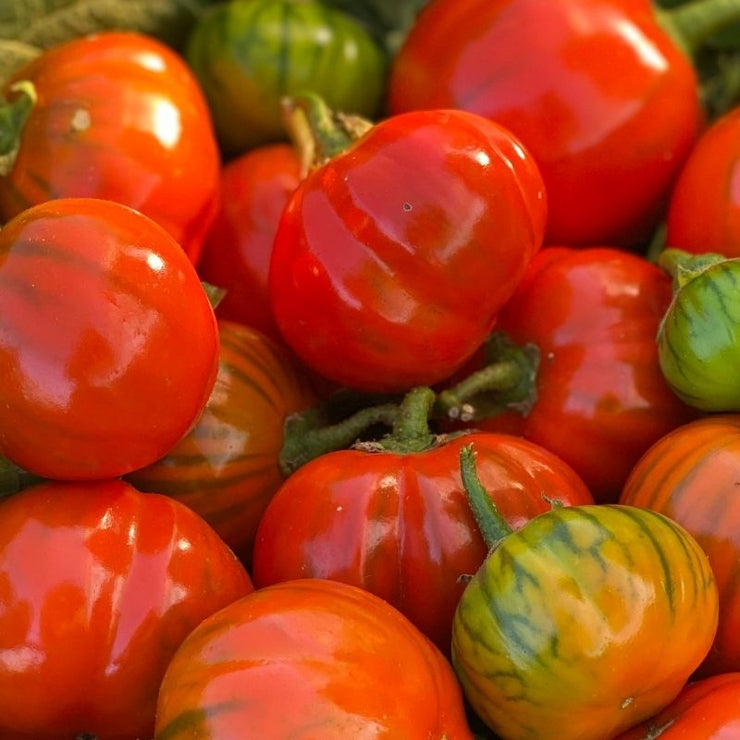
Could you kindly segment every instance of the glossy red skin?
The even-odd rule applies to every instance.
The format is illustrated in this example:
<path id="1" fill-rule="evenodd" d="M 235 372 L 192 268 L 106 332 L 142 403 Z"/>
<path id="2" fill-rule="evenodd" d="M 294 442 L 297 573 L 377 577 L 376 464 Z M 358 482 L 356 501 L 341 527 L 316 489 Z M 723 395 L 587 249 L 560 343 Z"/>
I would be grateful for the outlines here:
<path id="1" fill-rule="evenodd" d="M 389 82 L 388 103 L 391 114 L 433 107 L 456 107 L 482 114 L 506 126 L 521 139 L 540 166 L 548 192 L 549 214 L 546 243 L 571 246 L 630 245 L 645 238 L 660 220 L 671 185 L 698 134 L 702 120 L 696 75 L 687 57 L 657 23 L 652 3 L 647 0 L 436 0 L 425 7 L 395 59 Z"/>
<path id="2" fill-rule="evenodd" d="M 208 400 L 218 369 L 218 331 L 215 316 L 192 263 L 171 236 L 149 218 L 129 208 L 110 201 L 72 198 L 48 201 L 23 212 L 0 230 L 0 413 L 0 452 L 28 471 L 52 479 L 96 479 L 119 476 L 159 459 L 192 427 Z"/>
<path id="3" fill-rule="evenodd" d="M 268 286 L 274 317 L 287 343 L 311 369 L 338 384 L 365 391 L 399 391 L 440 381 L 466 361 L 488 334 L 499 308 L 512 293 L 532 255 L 541 245 L 546 215 L 546 198 L 537 166 L 507 131 L 483 118 L 465 112 L 435 110 L 393 117 L 380 122 L 346 151 L 310 173 L 296 189 L 284 212 L 275 238 Z"/>
<path id="4" fill-rule="evenodd" d="M 158 40 L 136 33 L 110 31 L 81 37 L 48 50 L 17 71 L 8 84 L 27 79 L 34 83 L 38 99 L 22 131 L 19 152 L 11 173 L 0 179 L 0 218 L 7 220 L 29 206 L 57 197 L 94 197 L 117 201 L 145 213 L 169 231 L 195 264 L 199 257 L 205 234 L 218 206 L 220 157 L 205 98 L 194 76 L 182 58 Z"/>
<path id="5" fill-rule="evenodd" d="M 459 474 L 460 447 L 475 441 L 479 477 L 509 525 L 516 530 L 534 516 L 550 509 L 552 499 L 566 505 L 594 503 L 582 480 L 554 454 L 526 440 L 504 434 L 466 434 L 425 452 L 410 454 L 342 450 L 316 458 L 289 477 L 268 504 L 257 531 L 251 572 L 257 587 L 297 578 L 329 578 L 365 588 L 389 602 L 403 613 L 445 653 L 449 655 L 452 617 L 466 584 L 463 576 L 475 574 L 488 552 L 469 508 Z"/>
<path id="6" fill-rule="evenodd" d="M 406 740 L 473 740 L 465 716 L 460 688 L 450 664 L 418 630 L 390 605 L 365 590 L 333 581 L 306 578 L 258 590 L 204 621 L 182 644 L 167 670 L 159 695 L 155 740 L 186 740 L 193 737 L 286 740 L 290 738 L 320 738 L 324 740 L 399 738 Z"/>
<path id="7" fill-rule="evenodd" d="M 273 318 L 268 296 L 268 276 L 274 238 L 283 209 L 301 179 L 300 162 L 294 146 L 286 144 L 274 144 L 253 149 L 226 163 L 221 172 L 221 202 L 219 210 L 206 236 L 203 252 L 198 265 L 198 272 L 204 280 L 226 290 L 226 294 L 216 308 L 217 316 L 250 326 L 281 342 L 282 338 Z"/>
<path id="8" fill-rule="evenodd" d="M 740 736 L 740 673 L 735 672 L 721 674 L 687 684 L 677 698 L 653 718 L 618 736 L 615 740 L 655 740 L 659 737 L 663 740 L 730 740 Z"/>
<path id="9" fill-rule="evenodd" d="M 718 629 L 712 647 L 696 675 L 701 677 L 740 670 L 740 591 L 738 587 L 740 571 L 740 500 L 738 496 L 737 471 L 740 466 L 740 414 L 714 414 L 681 426 L 659 439 L 638 461 L 626 482 L 619 502 L 655 510 L 678 522 L 694 537 L 707 555 L 717 583 L 720 604 Z"/>
<path id="10" fill-rule="evenodd" d="M 681 171 L 671 197 L 666 224 L 666 244 L 692 253 L 715 252 L 731 257 L 740 257 L 740 106 L 718 119 L 703 133 Z"/>
<path id="11" fill-rule="evenodd" d="M 26 490 L 0 502 L 0 731 L 3 737 L 63 738 L 67 740 L 85 732 L 112 740 L 151 738 L 158 688 L 170 659 L 186 635 L 207 616 L 254 590 L 245 569 L 212 529 L 186 506 L 164 496 L 141 493 L 120 480 L 77 483 L 49 482 Z"/>
<path id="12" fill-rule="evenodd" d="M 672 298 L 671 281 L 667 274 L 644 258 L 618 249 L 593 247 L 584 249 L 549 247 L 538 253 L 512 299 L 501 312 L 496 326 L 518 343 L 533 342 L 541 351 L 534 406 L 526 417 L 514 413 L 475 422 L 478 428 L 520 434 L 560 455 L 583 479 L 598 502 L 615 502 L 631 469 L 648 447 L 668 432 L 696 415 L 669 390 L 659 369 L 655 339 L 659 323 Z"/>

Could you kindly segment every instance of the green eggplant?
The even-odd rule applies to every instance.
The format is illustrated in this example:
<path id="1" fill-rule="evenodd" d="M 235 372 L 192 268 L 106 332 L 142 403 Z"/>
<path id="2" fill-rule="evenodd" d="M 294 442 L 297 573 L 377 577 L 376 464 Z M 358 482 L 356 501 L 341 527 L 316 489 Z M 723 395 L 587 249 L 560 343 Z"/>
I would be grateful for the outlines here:
<path id="1" fill-rule="evenodd" d="M 660 254 L 659 264 L 674 276 L 674 297 L 660 324 L 657 337 L 660 368 L 669 386 L 686 404 L 706 412 L 729 412 L 740 411 L 740 259 L 710 253 L 699 255 L 693 255 L 679 249 L 666 249 Z"/>
<path id="2" fill-rule="evenodd" d="M 287 139 L 282 102 L 284 98 L 311 91 L 324 99 L 331 109 L 368 118 L 378 115 L 384 92 L 388 64 L 385 52 L 360 22 L 340 10 L 326 6 L 317 0 L 231 0 L 215 5 L 202 14 L 191 33 L 186 46 L 185 56 L 202 86 L 210 107 L 218 140 L 225 155 L 230 158 L 262 144 Z"/>

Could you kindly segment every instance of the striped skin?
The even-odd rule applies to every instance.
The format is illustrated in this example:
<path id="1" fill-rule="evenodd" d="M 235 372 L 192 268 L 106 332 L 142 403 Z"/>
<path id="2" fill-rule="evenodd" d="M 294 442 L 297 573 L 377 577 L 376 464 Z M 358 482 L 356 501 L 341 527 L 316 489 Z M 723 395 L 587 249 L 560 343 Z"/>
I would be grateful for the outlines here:
<path id="1" fill-rule="evenodd" d="M 262 588 L 233 603 L 199 625 L 181 645 L 167 669 L 158 698 L 155 740 L 381 740 L 474 740 L 466 721 L 460 688 L 449 663 L 411 623 L 382 599 L 360 588 L 330 580 L 302 579 Z"/>
<path id="2" fill-rule="evenodd" d="M 224 151 L 232 156 L 259 145 L 286 138 L 280 102 L 282 97 L 310 90 L 322 96 L 331 108 L 372 118 L 378 113 L 384 87 L 386 62 L 382 51 L 366 30 L 348 16 L 315 0 L 237 0 L 211 8 L 201 17 L 192 32 L 186 48 L 186 57 L 200 82 L 210 105 L 218 138 Z"/>
<path id="3" fill-rule="evenodd" d="M 469 702 L 485 723 L 508 740 L 555 737 L 559 740 L 604 740 L 648 717 L 672 700 L 709 650 L 717 622 L 717 589 L 708 561 L 695 540 L 667 517 L 636 507 L 597 505 L 553 509 L 504 539 L 473 578 L 460 601 L 453 624 L 452 659 Z"/>
<path id="4" fill-rule="evenodd" d="M 285 416 L 313 405 L 317 400 L 308 382 L 282 348 L 255 330 L 230 321 L 221 320 L 219 369 L 214 389 L 196 426 L 162 459 L 150 466 L 130 474 L 126 479 L 140 490 L 166 494 L 183 502 L 206 519 L 243 561 L 249 562 L 255 531 L 263 510 L 283 480 L 278 467 L 278 457 L 283 441 L 283 424 Z"/>
<path id="5" fill-rule="evenodd" d="M 465 586 L 461 574 L 474 574 L 485 558 L 487 549 L 473 519 L 460 478 L 459 450 L 467 444 L 475 443 L 481 481 L 510 527 L 518 529 L 554 504 L 565 506 L 594 503 L 589 491 L 574 471 L 551 452 L 519 437 L 489 433 L 472 433 L 448 439 L 422 452 L 408 453 L 341 450 L 318 457 L 297 470 L 280 488 L 266 508 L 256 533 L 251 573 L 257 588 L 296 578 L 321 577 L 345 582 L 375 593 L 403 613 L 449 657 L 452 618 Z"/>
<path id="6" fill-rule="evenodd" d="M 740 469 L 740 415 L 728 414 L 700 419 L 680 427 L 664 437 L 651 447 L 635 467 L 622 492 L 620 503 L 644 507 L 657 511 L 676 521 L 694 536 L 707 555 L 718 585 L 720 607 L 718 631 L 712 648 L 700 670 L 701 676 L 740 670 L 740 493 L 738 473 Z"/>
<path id="7" fill-rule="evenodd" d="M 727 412 L 740 410 L 740 383 L 737 369 L 740 359 L 740 260 L 724 260 L 709 267 L 678 289 L 659 329 L 658 346 L 660 367 L 667 381 L 677 395 L 688 404 L 705 411 Z"/>

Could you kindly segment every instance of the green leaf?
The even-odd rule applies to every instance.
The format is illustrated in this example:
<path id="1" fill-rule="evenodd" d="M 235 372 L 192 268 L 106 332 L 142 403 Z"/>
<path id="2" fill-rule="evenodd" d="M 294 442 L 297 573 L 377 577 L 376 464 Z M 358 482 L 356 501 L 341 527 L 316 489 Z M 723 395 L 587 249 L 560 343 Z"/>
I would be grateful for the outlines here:
<path id="1" fill-rule="evenodd" d="M 714 120 L 740 103 L 740 22 L 736 22 L 718 31 L 707 39 L 695 55 L 693 61 L 699 77 L 701 97 L 710 121 Z M 690 4 L 693 0 L 653 0 L 656 6 L 668 9 Z"/>
<path id="2" fill-rule="evenodd" d="M 0 37 L 10 39 L 44 49 L 86 34 L 109 30 L 124 30 L 137 31 L 154 36 L 176 48 L 180 48 L 201 12 L 212 0 L 4 0 L 0 13 Z"/>
<path id="3" fill-rule="evenodd" d="M 4 38 L 19 40 L 24 30 L 28 28 L 34 21 L 66 5 L 70 4 L 70 0 L 5 0 L 0 6 L 0 36 Z"/>
<path id="4" fill-rule="evenodd" d="M 12 75 L 12 73 L 31 60 L 41 52 L 39 48 L 23 42 L 12 39 L 8 39 L 0 38 L 0 86 Z"/>
<path id="5" fill-rule="evenodd" d="M 740 51 L 740 23 L 736 23 L 731 26 L 726 28 L 719 32 L 709 41 L 708 45 L 712 48 L 717 50 L 734 51 Z"/>
<path id="6" fill-rule="evenodd" d="M 698 59 L 697 68 L 699 73 L 702 99 L 710 121 L 716 119 L 740 103 L 740 51 L 707 51 Z"/>

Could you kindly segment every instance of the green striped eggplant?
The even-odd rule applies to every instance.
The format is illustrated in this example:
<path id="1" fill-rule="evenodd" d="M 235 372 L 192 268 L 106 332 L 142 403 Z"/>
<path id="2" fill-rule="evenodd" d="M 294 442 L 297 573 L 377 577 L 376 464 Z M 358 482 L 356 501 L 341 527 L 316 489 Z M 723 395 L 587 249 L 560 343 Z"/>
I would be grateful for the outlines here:
<path id="1" fill-rule="evenodd" d="M 381 47 L 358 21 L 340 10 L 325 6 L 318 0 L 231 0 L 215 5 L 202 15 L 191 32 L 185 54 L 208 99 L 220 145 L 227 156 L 233 156 L 259 145 L 287 138 L 280 99 L 309 91 L 320 95 L 332 109 L 371 118 L 378 114 L 384 91 L 387 59 Z"/>
<path id="2" fill-rule="evenodd" d="M 687 404 L 707 412 L 729 412 L 740 411 L 740 375 L 737 369 L 740 364 L 740 258 L 724 258 L 718 254 L 691 255 L 679 249 L 667 249 L 659 256 L 659 264 L 673 274 L 675 290 L 672 302 L 661 321 L 657 337 L 660 368 L 670 388 Z"/>
<path id="3" fill-rule="evenodd" d="M 534 518 L 517 531 L 501 537 L 462 594 L 453 622 L 452 660 L 468 700 L 481 719 L 504 739 L 605 740 L 654 714 L 674 698 L 709 651 L 719 618 L 717 586 L 706 556 L 689 532 L 662 514 L 633 506 L 605 504 L 555 508 Z M 467 489 L 469 462 L 461 454 Z"/>
<path id="4" fill-rule="evenodd" d="M 219 366 L 215 384 L 205 409 L 195 426 L 164 458 L 149 466 L 129 474 L 126 479 L 141 491 L 163 493 L 181 501 L 206 519 L 243 562 L 249 563 L 256 528 L 263 511 L 283 480 L 277 463 L 283 440 L 283 424 L 286 416 L 314 405 L 317 401 L 313 388 L 301 369 L 280 345 L 255 330 L 231 321 L 221 320 L 219 324 L 220 340 Z"/>

